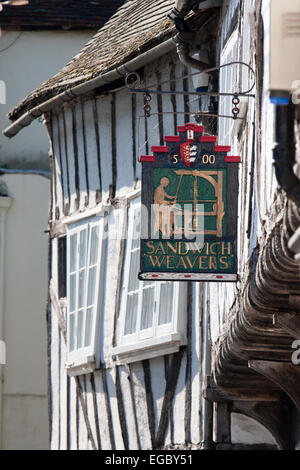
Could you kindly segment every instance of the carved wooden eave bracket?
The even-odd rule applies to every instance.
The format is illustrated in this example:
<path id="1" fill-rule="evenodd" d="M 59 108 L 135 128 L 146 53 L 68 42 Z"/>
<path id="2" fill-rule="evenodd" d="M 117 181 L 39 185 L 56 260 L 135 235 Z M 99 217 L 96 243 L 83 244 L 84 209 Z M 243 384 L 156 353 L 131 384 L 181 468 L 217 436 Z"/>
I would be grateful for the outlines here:
<path id="1" fill-rule="evenodd" d="M 288 395 L 297 407 L 300 411 L 300 370 L 299 365 L 295 365 L 291 363 L 275 361 L 259 360 L 249 360 L 248 366 L 253 370 L 261 374 L 275 383 Z"/>
<path id="2" fill-rule="evenodd" d="M 223 334 L 216 345 L 213 360 L 213 382 L 229 400 L 249 400 L 249 390 L 252 400 L 263 401 L 274 401 L 275 396 L 278 400 L 286 393 L 300 410 L 300 381 L 300 366 L 292 365 L 292 344 L 295 338 L 300 339 L 300 307 L 298 297 L 300 292 L 299 273 L 299 266 L 288 246 L 289 240 L 300 225 L 300 211 L 292 201 L 278 199 L 275 203 L 277 213 L 267 222 L 269 228 L 252 258 L 249 277 L 240 295 L 229 313 L 229 321 Z"/>
<path id="3" fill-rule="evenodd" d="M 290 336 L 296 339 L 300 339 L 300 316 L 299 312 L 293 312 L 289 313 L 285 312 L 280 312 L 280 311 L 276 313 L 275 312 L 273 319 L 274 324 L 277 325 L 287 332 Z"/>
<path id="4" fill-rule="evenodd" d="M 245 402 L 237 401 L 232 403 L 231 412 L 242 414 L 256 420 L 258 422 L 266 428 L 274 437 L 280 449 L 287 449 L 291 448 L 291 443 L 289 438 L 290 414 L 287 405 L 283 403 L 279 403 Z"/>

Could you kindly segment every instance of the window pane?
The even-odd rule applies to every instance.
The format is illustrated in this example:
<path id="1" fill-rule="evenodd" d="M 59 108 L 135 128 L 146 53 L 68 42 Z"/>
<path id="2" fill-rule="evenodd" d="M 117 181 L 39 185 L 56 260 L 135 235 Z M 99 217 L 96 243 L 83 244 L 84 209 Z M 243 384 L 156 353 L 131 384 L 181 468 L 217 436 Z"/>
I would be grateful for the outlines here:
<path id="1" fill-rule="evenodd" d="M 70 237 L 70 271 L 73 272 L 77 269 L 77 234 L 75 234 Z"/>
<path id="2" fill-rule="evenodd" d="M 141 325 L 140 329 L 143 330 L 152 327 L 153 320 L 154 306 L 154 292 L 155 288 L 153 284 L 152 286 L 145 289 L 143 289 L 142 315 L 141 318 Z"/>
<path id="3" fill-rule="evenodd" d="M 85 342 L 84 346 L 86 347 L 90 346 L 91 342 L 92 331 L 93 313 L 93 307 L 88 309 L 87 308 L 86 317 L 85 336 Z"/>
<path id="4" fill-rule="evenodd" d="M 86 270 L 84 269 L 79 272 L 79 276 L 78 295 L 78 308 L 80 308 L 84 307 L 85 293 L 84 291 L 85 287 L 85 280 Z"/>
<path id="5" fill-rule="evenodd" d="M 70 277 L 70 312 L 71 312 L 75 311 L 76 307 L 76 274 L 72 274 Z"/>
<path id="6" fill-rule="evenodd" d="M 132 240 L 132 250 L 140 247 L 140 209 L 136 209 L 134 214 L 134 218 Z"/>
<path id="7" fill-rule="evenodd" d="M 77 333 L 77 349 L 78 349 L 82 347 L 83 331 L 83 319 L 84 311 L 82 310 L 78 312 L 78 316 Z"/>
<path id="8" fill-rule="evenodd" d="M 172 282 L 168 283 L 165 283 L 161 284 L 160 291 L 160 300 L 159 321 L 159 325 L 170 323 L 172 321 L 173 301 L 173 293 L 174 287 Z"/>
<path id="9" fill-rule="evenodd" d="M 96 312 L 95 300 L 97 295 L 98 285 L 96 285 L 96 280 L 99 270 L 98 261 L 100 249 L 99 241 L 100 235 L 100 227 L 102 227 L 99 222 L 100 218 L 93 218 L 81 223 L 77 226 L 69 227 L 72 231 L 67 240 L 70 259 L 67 266 L 68 308 L 68 336 L 69 352 L 89 347 L 93 344 L 94 324 Z"/>
<path id="10" fill-rule="evenodd" d="M 69 350 L 72 351 L 74 350 L 74 342 L 75 324 L 75 315 L 73 314 L 74 315 L 70 315 L 69 326 Z"/>
<path id="11" fill-rule="evenodd" d="M 85 229 L 80 232 L 80 238 L 79 257 L 79 268 L 85 267 L 86 263 L 86 255 L 87 257 L 86 248 L 86 244 L 87 230 Z"/>
<path id="12" fill-rule="evenodd" d="M 95 267 L 89 269 L 88 285 L 88 289 L 87 306 L 94 304 L 95 293 L 96 273 L 96 266 L 93 266 Z"/>
<path id="13" fill-rule="evenodd" d="M 98 254 L 99 236 L 99 226 L 93 226 L 91 230 L 91 237 L 90 254 L 89 265 L 92 265 L 97 263 Z"/>
<path id="14" fill-rule="evenodd" d="M 128 292 L 130 292 L 138 290 L 140 281 L 138 279 L 139 262 L 140 258 L 140 250 L 136 250 L 131 253 L 130 269 L 129 273 Z"/>
<path id="15" fill-rule="evenodd" d="M 136 330 L 137 313 L 138 305 L 138 293 L 128 295 L 127 300 L 126 316 L 125 325 L 125 330 L 124 334 L 126 335 L 129 334 L 133 334 Z"/>

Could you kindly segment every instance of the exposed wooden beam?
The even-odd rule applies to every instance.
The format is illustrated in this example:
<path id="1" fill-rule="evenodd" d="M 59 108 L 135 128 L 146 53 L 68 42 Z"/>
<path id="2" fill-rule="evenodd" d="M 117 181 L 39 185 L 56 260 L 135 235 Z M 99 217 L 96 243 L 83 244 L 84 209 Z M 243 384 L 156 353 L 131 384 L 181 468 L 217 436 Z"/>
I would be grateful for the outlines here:
<path id="1" fill-rule="evenodd" d="M 203 397 L 207 400 L 213 402 L 235 401 L 258 402 L 276 402 L 280 401 L 281 396 L 281 392 L 266 390 L 259 391 L 250 389 L 246 391 L 241 389 L 236 389 L 236 392 L 234 394 L 226 391 L 217 386 L 211 376 L 207 376 L 205 388 L 203 392 Z"/>
<path id="2" fill-rule="evenodd" d="M 289 312 L 276 312 L 273 317 L 273 321 L 274 325 L 279 326 L 295 339 L 300 339 L 300 312 L 294 313 L 296 312 L 287 313 Z"/>
<path id="3" fill-rule="evenodd" d="M 214 441 L 217 443 L 230 443 L 231 439 L 231 430 L 230 407 L 230 403 L 226 402 L 219 402 L 214 404 Z"/>
<path id="4" fill-rule="evenodd" d="M 298 410 L 300 411 L 300 370 L 299 366 L 293 364 L 288 362 L 281 362 L 261 360 L 249 360 L 248 363 L 249 368 L 261 374 L 269 379 L 280 387 L 291 399 L 294 403 Z"/>
<path id="5" fill-rule="evenodd" d="M 289 294 L 289 305 L 292 309 L 299 310 L 300 312 L 300 295 L 291 294 L 290 296 Z"/>
<path id="6" fill-rule="evenodd" d="M 239 413 L 254 419 L 265 427 L 272 435 L 276 441 L 281 450 L 285 450 L 290 448 L 290 412 L 289 407 L 281 403 L 243 402 L 238 401 L 232 403 L 232 412 Z"/>

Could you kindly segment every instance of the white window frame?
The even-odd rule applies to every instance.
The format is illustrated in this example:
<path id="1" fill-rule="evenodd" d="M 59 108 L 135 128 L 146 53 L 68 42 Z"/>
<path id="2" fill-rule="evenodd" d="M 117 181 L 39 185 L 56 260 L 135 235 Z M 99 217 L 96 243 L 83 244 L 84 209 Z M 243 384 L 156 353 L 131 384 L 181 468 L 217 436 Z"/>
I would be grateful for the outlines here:
<path id="1" fill-rule="evenodd" d="M 219 80 L 220 84 L 219 88 L 221 92 L 229 93 L 239 91 L 240 85 L 240 65 L 235 65 L 221 68 Z M 227 41 L 221 53 L 220 61 L 220 65 L 222 65 L 240 60 L 239 57 L 238 29 L 236 28 Z M 221 145 L 232 145 L 232 133 L 236 122 L 241 123 L 241 120 L 233 121 L 232 119 L 219 117 L 218 139 Z M 220 96 L 219 107 L 219 114 L 221 115 L 232 116 L 232 110 L 234 106 L 232 103 L 232 96 Z M 243 117 L 239 115 L 238 117 Z"/>
<path id="2" fill-rule="evenodd" d="M 118 337 L 118 346 L 113 349 L 113 357 L 120 363 L 128 363 L 172 353 L 178 351 L 181 345 L 186 344 L 186 325 L 187 295 L 186 282 L 173 282 L 173 289 L 172 318 L 171 322 L 159 326 L 158 319 L 160 303 L 160 296 L 162 285 L 167 283 L 167 281 L 153 281 L 149 288 L 154 284 L 154 308 L 152 326 L 147 329 L 141 330 L 140 326 L 142 315 L 143 292 L 145 291 L 145 285 L 152 281 L 139 281 L 138 298 L 137 326 L 135 333 L 124 335 L 127 309 L 129 277 L 130 272 L 132 249 L 133 235 L 135 231 L 134 223 L 135 217 L 135 211 L 139 210 L 141 205 L 140 200 L 133 200 L 128 210 L 128 227 L 123 269 L 123 279 L 121 292 Z"/>
<path id="3" fill-rule="evenodd" d="M 66 366 L 69 375 L 77 375 L 84 373 L 92 372 L 95 368 L 96 360 L 99 320 L 103 294 L 101 280 L 103 272 L 104 260 L 104 238 L 105 214 L 100 215 L 81 220 L 69 225 L 67 231 L 67 359 Z M 84 300 L 83 304 L 84 314 L 84 325 L 82 333 L 82 342 L 83 346 L 70 351 L 70 285 L 71 273 L 70 269 L 71 263 L 71 237 L 77 233 L 77 261 L 76 270 L 72 272 L 76 274 L 76 306 L 75 310 L 76 322 L 78 321 L 78 302 L 79 264 L 79 240 L 80 232 L 87 230 L 86 251 L 86 257 L 85 268 L 86 272 L 84 288 Z M 86 347 L 84 346 L 86 313 L 88 308 L 87 304 L 88 286 L 88 275 L 89 271 L 92 267 L 96 267 L 95 284 L 95 289 L 93 297 L 94 303 L 92 303 L 94 310 L 91 331 L 91 343 Z M 98 240 L 98 250 L 97 257 L 93 265 L 89 265 L 91 248 L 91 232 L 94 227 L 99 227 Z M 75 339 L 77 335 L 77 323 L 75 325 Z"/>

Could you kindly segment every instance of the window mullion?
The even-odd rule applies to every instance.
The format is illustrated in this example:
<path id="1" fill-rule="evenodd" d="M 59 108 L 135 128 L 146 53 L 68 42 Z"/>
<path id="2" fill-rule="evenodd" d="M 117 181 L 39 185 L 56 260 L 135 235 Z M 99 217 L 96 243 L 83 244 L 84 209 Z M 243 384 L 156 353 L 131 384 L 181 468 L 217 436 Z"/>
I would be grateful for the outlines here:
<path id="1" fill-rule="evenodd" d="M 155 337 L 157 333 L 157 329 L 159 320 L 160 302 L 161 282 L 157 282 L 155 285 L 154 298 L 154 304 L 153 323 L 153 327 L 154 331 L 153 334 Z"/>
<path id="2" fill-rule="evenodd" d="M 133 241 L 133 237 L 134 215 L 134 208 L 130 207 L 126 216 L 129 220 L 128 228 L 127 233 L 127 238 L 125 258 L 124 274 L 123 278 L 122 293 L 122 298 L 124 302 L 123 306 L 123 310 L 121 330 L 121 334 L 122 338 L 125 333 L 127 317 L 128 292 L 129 287 L 129 283 L 131 260 Z"/>
<path id="3" fill-rule="evenodd" d="M 100 294 L 101 292 L 101 301 L 102 299 L 102 289 L 100 289 L 100 273 L 102 268 L 103 250 L 104 221 L 103 217 L 99 223 L 98 221 L 98 248 L 97 246 L 98 253 L 96 269 L 95 287 L 94 302 L 93 306 L 94 310 L 93 315 L 93 322 L 91 331 L 92 337 L 93 350 L 95 350 L 96 340 L 96 326 L 98 323 L 98 312 L 99 306 Z"/>
<path id="4" fill-rule="evenodd" d="M 89 265 L 90 253 L 91 235 L 91 231 L 90 224 L 88 224 L 86 230 L 87 235 L 86 236 L 85 251 L 86 255 L 85 272 L 84 295 L 83 308 L 83 313 L 82 334 L 82 346 L 84 349 L 85 345 L 86 322 L 87 302 L 88 289 L 89 275 Z"/>
<path id="5" fill-rule="evenodd" d="M 75 273 L 76 279 L 75 303 L 75 311 L 74 316 L 75 314 L 74 331 L 74 349 L 77 350 L 78 348 L 77 342 L 78 340 L 78 302 L 79 282 L 79 263 L 80 243 L 80 230 L 79 230 L 75 233 L 77 234 L 76 239 L 76 247 L 77 245 L 76 254 L 76 269 Z"/>
<path id="6" fill-rule="evenodd" d="M 139 205 L 135 205 L 131 207 L 132 211 L 131 224 L 131 230 L 129 231 L 130 243 L 130 251 L 129 270 L 131 265 L 131 260 L 134 255 L 132 254 L 137 251 L 134 244 L 135 227 L 136 217 L 137 213 L 141 210 Z M 143 288 L 144 282 L 139 281 L 138 286 L 138 298 L 137 300 L 138 304 L 136 318 L 136 326 L 135 333 L 137 338 L 139 338 L 141 325 L 142 308 L 143 294 Z M 130 270 L 127 278 L 131 275 Z"/>
<path id="7" fill-rule="evenodd" d="M 140 335 L 141 327 L 142 310 L 143 296 L 143 291 L 144 281 L 140 281 L 139 288 L 138 302 L 137 317 L 137 321 L 136 332 L 139 338 Z"/>
<path id="8" fill-rule="evenodd" d="M 81 336 L 81 347 L 79 348 L 78 342 L 76 342 L 77 348 L 75 349 L 82 349 L 83 345 L 83 341 L 84 339 L 83 334 L 85 321 L 86 299 L 87 273 L 87 254 L 88 232 L 88 225 L 81 230 L 79 230 L 78 241 L 78 254 L 77 265 L 78 269 L 77 290 L 77 336 L 78 339 L 79 319 L 79 309 L 82 313 Z M 81 234 L 85 232 L 84 254 L 86 258 L 85 264 L 82 268 L 80 265 L 80 248 Z M 83 299 L 81 308 L 78 301 L 79 297 L 79 292 L 80 274 L 84 273 L 83 291 L 81 294 Z"/>
<path id="9" fill-rule="evenodd" d="M 71 269 L 70 268 L 71 264 L 70 257 L 70 234 L 68 234 L 67 241 L 67 299 L 68 303 L 67 314 L 67 348 L 69 352 L 70 346 L 70 336 L 71 332 L 70 323 L 71 318 L 70 317 L 70 291 L 71 293 L 70 286 L 71 282 L 70 281 L 70 273 Z"/>
<path id="10" fill-rule="evenodd" d="M 178 329 L 178 324 L 179 306 L 179 302 L 180 284 L 178 283 L 174 283 L 173 290 L 172 312 L 172 321 L 173 329 Z"/>

